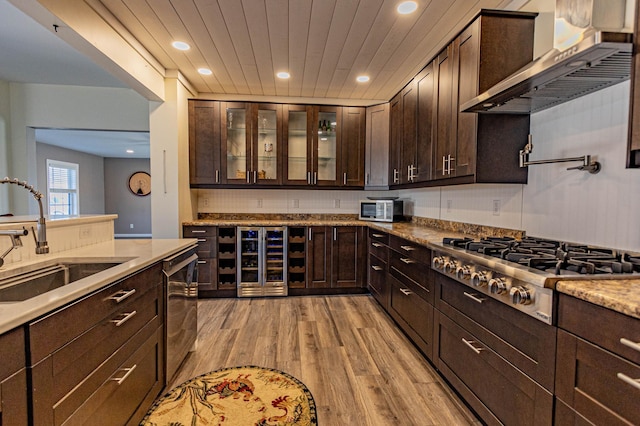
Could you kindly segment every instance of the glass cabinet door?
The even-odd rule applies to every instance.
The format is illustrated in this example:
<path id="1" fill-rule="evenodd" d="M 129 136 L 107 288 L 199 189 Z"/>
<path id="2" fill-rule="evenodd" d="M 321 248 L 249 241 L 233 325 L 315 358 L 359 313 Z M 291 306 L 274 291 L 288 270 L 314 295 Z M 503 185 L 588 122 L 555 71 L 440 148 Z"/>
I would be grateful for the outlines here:
<path id="1" fill-rule="evenodd" d="M 318 116 L 317 144 L 315 155 L 317 162 L 315 165 L 317 175 L 314 176 L 314 183 L 319 185 L 326 184 L 332 185 L 336 183 L 337 179 L 337 149 L 340 125 L 339 118 L 339 107 L 319 107 Z"/>
<path id="2" fill-rule="evenodd" d="M 247 109 L 245 103 L 240 103 L 224 102 L 222 110 L 223 114 L 222 121 L 222 138 L 223 152 L 227 155 L 223 155 L 223 174 L 227 182 L 232 183 L 237 183 L 248 182 L 250 170 L 248 138 L 248 130 Z"/>
<path id="3" fill-rule="evenodd" d="M 285 178 L 288 184 L 295 184 L 306 185 L 310 184 L 310 176 L 311 168 L 309 152 L 310 138 L 308 133 L 310 113 L 309 108 L 305 106 L 289 105 L 285 112 L 285 138 L 286 148 L 285 169 L 286 174 Z"/>
<path id="4" fill-rule="evenodd" d="M 277 184 L 281 183 L 281 163 L 280 158 L 281 152 L 282 106 L 274 104 L 273 105 L 261 104 L 257 106 L 257 114 L 253 139 L 254 141 L 252 152 L 253 156 L 252 161 L 252 171 L 253 175 L 250 180 L 250 183 L 266 184 Z"/>

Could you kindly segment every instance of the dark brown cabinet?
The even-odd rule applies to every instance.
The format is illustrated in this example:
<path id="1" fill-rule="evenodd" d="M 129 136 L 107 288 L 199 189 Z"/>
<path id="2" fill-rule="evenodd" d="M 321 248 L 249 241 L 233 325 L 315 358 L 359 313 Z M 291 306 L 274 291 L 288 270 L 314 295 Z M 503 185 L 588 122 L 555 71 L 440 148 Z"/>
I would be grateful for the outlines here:
<path id="1" fill-rule="evenodd" d="M 288 227 L 288 260 L 287 264 L 288 272 L 288 287 L 291 289 L 302 289 L 306 287 L 307 268 L 306 267 L 306 250 L 307 244 L 306 231 L 306 227 L 300 226 L 295 227 Z"/>
<path id="2" fill-rule="evenodd" d="M 558 315 L 558 338 L 556 388 L 557 405 L 556 416 L 556 424 L 596 424 L 619 425 L 640 424 L 640 412 L 637 405 L 640 400 L 640 344 L 640 331 L 639 320 L 561 293 L 559 300 Z M 598 324 L 594 328 L 594 318 Z"/>
<path id="3" fill-rule="evenodd" d="M 156 264 L 79 300 L 29 324 L 30 390 L 32 398 L 33 424 L 46 425 L 95 423 L 97 415 L 101 424 L 138 424 L 152 403 L 164 386 L 164 305 L 161 264 Z"/>
<path id="4" fill-rule="evenodd" d="M 629 117 L 629 124 L 626 168 L 640 168 L 640 52 L 634 50 L 632 62 L 630 98 Z M 634 40 L 640 40 L 640 2 L 636 2 L 635 9 L 634 32 Z"/>
<path id="5" fill-rule="evenodd" d="M 466 183 L 526 183 L 527 170 L 519 167 L 519 151 L 526 143 L 529 130 L 529 116 L 464 113 L 459 111 L 460 105 L 479 94 L 531 61 L 533 54 L 533 34 L 535 14 L 482 10 L 476 19 L 469 25 L 391 101 L 390 136 L 390 182 L 394 185 L 413 186 L 435 186 Z M 416 100 L 411 96 L 416 91 Z"/>
<path id="6" fill-rule="evenodd" d="M 366 127 L 365 138 L 366 142 L 365 153 L 365 189 L 375 189 L 386 190 L 389 186 L 388 174 L 389 162 L 389 103 L 366 107 Z"/>
<path id="7" fill-rule="evenodd" d="M 388 268 L 388 252 L 389 236 L 387 233 L 373 229 L 368 229 L 368 236 L 369 237 L 368 244 L 369 249 L 368 258 L 368 266 L 367 281 L 369 290 L 374 298 L 378 301 L 385 310 L 388 310 L 389 300 L 389 286 L 387 278 Z"/>
<path id="8" fill-rule="evenodd" d="M 183 226 L 183 238 L 196 238 L 198 242 L 198 247 L 197 251 L 198 259 L 198 293 L 199 297 L 206 297 L 210 291 L 217 291 L 217 246 L 217 228 L 213 226 Z"/>
<path id="9" fill-rule="evenodd" d="M 0 364 L 0 424 L 5 425 L 26 426 L 28 423 L 28 405 L 26 357 L 25 338 L 24 328 L 20 327 L 4 333 L 0 337 L 0 358 L 2 361 Z"/>
<path id="10" fill-rule="evenodd" d="M 365 247 L 364 228 L 357 226 L 312 226 L 308 228 L 307 253 L 307 288 L 353 288 L 365 286 Z"/>
<path id="11" fill-rule="evenodd" d="M 221 183 L 220 142 L 220 101 L 208 101 L 190 100 L 188 104 L 189 116 L 189 143 L 190 181 L 191 185 L 212 185 Z"/>
<path id="12" fill-rule="evenodd" d="M 487 424 L 551 425 L 553 417 L 553 395 L 555 372 L 556 340 L 557 329 L 531 317 L 522 315 L 516 310 L 481 294 L 439 273 L 435 273 L 435 303 L 436 309 L 435 318 L 433 362 L 443 375 Z"/>
<path id="13" fill-rule="evenodd" d="M 363 187 L 365 184 L 365 152 L 366 112 L 365 108 L 357 107 L 342 107 L 343 120 L 343 131 L 340 146 L 340 163 L 339 185 L 347 187 Z"/>

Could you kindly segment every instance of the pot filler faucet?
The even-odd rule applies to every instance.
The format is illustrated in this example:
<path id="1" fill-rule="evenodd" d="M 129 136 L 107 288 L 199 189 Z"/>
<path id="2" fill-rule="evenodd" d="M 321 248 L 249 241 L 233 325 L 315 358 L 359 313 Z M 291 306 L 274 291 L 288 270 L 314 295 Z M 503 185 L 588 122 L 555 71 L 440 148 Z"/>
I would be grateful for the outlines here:
<path id="1" fill-rule="evenodd" d="M 29 185 L 26 181 L 19 181 L 17 178 L 13 179 L 6 177 L 0 181 L 0 184 L 15 184 L 23 187 L 33 194 L 34 198 L 38 201 L 39 209 L 39 218 L 37 224 L 37 230 L 31 227 L 36 245 L 36 254 L 44 254 L 49 253 L 49 248 L 46 237 L 46 225 L 43 208 L 42 201 L 43 194 L 40 192 L 34 189 L 33 185 Z M 11 237 L 12 241 L 12 248 L 1 256 L 0 261 L 14 248 L 22 246 L 20 239 L 20 236 L 27 235 L 28 231 L 23 228 L 23 230 L 14 231 L 16 230 L 0 231 L 0 235 L 7 235 Z"/>

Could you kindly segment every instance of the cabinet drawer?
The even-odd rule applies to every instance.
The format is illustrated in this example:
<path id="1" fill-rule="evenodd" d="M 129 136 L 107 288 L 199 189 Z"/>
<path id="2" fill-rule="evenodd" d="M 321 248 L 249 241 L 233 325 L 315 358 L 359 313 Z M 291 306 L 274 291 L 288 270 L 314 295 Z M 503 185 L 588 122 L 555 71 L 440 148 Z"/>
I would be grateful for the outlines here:
<path id="1" fill-rule="evenodd" d="M 370 228 L 368 232 L 370 242 L 374 242 L 375 241 L 380 243 L 384 245 L 389 245 L 389 236 L 390 235 L 385 232 Z"/>
<path id="2" fill-rule="evenodd" d="M 5 333 L 0 336 L 0 361 L 0 381 L 13 374 L 20 369 L 24 368 L 26 364 L 25 336 L 23 327 L 19 327 L 17 328 Z"/>
<path id="3" fill-rule="evenodd" d="M 198 244 L 197 249 L 197 254 L 199 258 L 215 258 L 217 253 L 216 246 L 217 246 L 215 237 L 197 237 Z"/>
<path id="4" fill-rule="evenodd" d="M 27 369 L 24 367 L 12 375 L 0 380 L 0 424 L 14 426 L 27 426 L 28 420 Z"/>
<path id="5" fill-rule="evenodd" d="M 393 277 L 389 277 L 389 285 L 390 297 L 389 301 L 390 313 L 396 320 L 401 319 L 400 324 L 405 331 L 410 335 L 418 347 L 431 359 L 432 355 L 433 333 L 433 306 L 429 303 L 416 292 L 416 286 L 412 283 L 408 285 L 399 281 Z M 409 331 L 406 326 L 410 327 Z"/>
<path id="6" fill-rule="evenodd" d="M 216 226 L 185 226 L 183 229 L 183 237 L 186 238 L 214 237 L 216 237 Z"/>
<path id="7" fill-rule="evenodd" d="M 640 379 L 640 366 L 630 362 L 612 353 L 563 330 L 558 331 L 558 366 L 563 367 L 558 369 L 556 380 L 556 395 L 563 401 L 577 412 L 595 424 L 619 425 L 628 424 L 640 424 L 640 411 L 638 407 L 640 399 L 640 391 L 637 380 L 634 385 L 624 381 L 623 377 L 633 380 Z"/>
<path id="8" fill-rule="evenodd" d="M 431 262 L 431 250 L 426 247 L 416 243 L 411 242 L 399 237 L 391 235 L 389 238 L 389 246 L 396 251 L 400 253 L 404 256 L 407 256 L 412 258 L 429 266 Z"/>
<path id="9" fill-rule="evenodd" d="M 436 291 L 436 307 L 463 327 L 478 336 L 495 351 L 546 388 L 553 391 L 554 382 L 556 337 L 557 331 L 555 327 L 548 325 L 480 293 L 474 292 L 472 288 L 463 285 L 439 273 L 435 273 Z"/>
<path id="10" fill-rule="evenodd" d="M 388 256 L 388 248 L 384 243 L 374 240 L 370 240 L 369 245 L 369 253 L 370 253 L 385 261 L 387 261 L 386 260 Z"/>
<path id="11" fill-rule="evenodd" d="M 371 290 L 382 296 L 386 293 L 386 289 L 387 285 L 386 281 L 387 277 L 387 264 L 374 255 L 370 254 L 369 257 L 368 283 L 370 290 Z"/>
<path id="12" fill-rule="evenodd" d="M 480 415 L 487 424 L 524 425 L 552 425 L 553 395 L 547 391 L 495 352 L 479 338 L 459 326 L 445 315 L 437 314 L 437 327 L 439 339 L 436 354 L 438 365 L 442 373 Z"/>
<path id="13" fill-rule="evenodd" d="M 593 304 L 564 294 L 560 294 L 558 310 L 558 326 L 562 328 L 635 363 L 640 365 L 640 352 L 621 342 L 640 342 L 640 320 Z M 593 326 L 595 319 L 598 323 L 598 327 Z"/>
<path id="14" fill-rule="evenodd" d="M 413 284 L 417 293 L 426 300 L 433 304 L 434 299 L 433 282 L 433 275 L 430 266 L 419 262 L 410 257 L 403 255 L 392 250 L 389 256 L 389 273 L 404 284 Z"/>
<path id="15" fill-rule="evenodd" d="M 154 320 L 158 323 L 159 314 L 158 309 L 160 305 L 158 300 L 162 295 L 161 288 L 149 291 L 144 297 L 139 298 L 124 306 L 112 316 L 108 317 L 98 324 L 52 354 L 51 374 L 54 382 L 51 392 L 54 402 L 62 398 L 103 362 L 107 359 L 143 327 Z"/>
<path id="16" fill-rule="evenodd" d="M 162 364 L 163 355 L 162 340 L 162 328 L 159 328 L 127 359 L 114 370 L 93 394 L 84 401 L 80 407 L 67 418 L 65 425 L 73 425 L 96 424 L 117 426 L 122 425 L 137 425 L 163 387 Z M 56 425 L 60 424 L 65 415 L 56 407 Z"/>
<path id="17" fill-rule="evenodd" d="M 38 362 L 65 344 L 89 329 L 102 320 L 119 312 L 122 306 L 140 297 L 150 289 L 162 284 L 161 264 L 157 264 L 70 304 L 29 325 L 32 365 Z"/>
<path id="18" fill-rule="evenodd" d="M 212 278 L 214 273 L 217 266 L 215 259 L 199 258 L 198 261 L 198 283 L 206 285 L 212 283 Z"/>

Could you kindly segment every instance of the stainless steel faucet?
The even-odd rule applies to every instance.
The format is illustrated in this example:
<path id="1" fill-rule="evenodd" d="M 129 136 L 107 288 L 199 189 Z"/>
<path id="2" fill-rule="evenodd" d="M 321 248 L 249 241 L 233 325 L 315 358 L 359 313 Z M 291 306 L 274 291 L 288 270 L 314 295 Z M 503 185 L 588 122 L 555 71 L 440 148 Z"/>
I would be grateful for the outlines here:
<path id="1" fill-rule="evenodd" d="M 20 237 L 28 234 L 28 232 L 23 226 L 23 230 L 0 230 L 0 235 L 5 235 L 10 237 L 12 241 L 12 246 L 1 255 L 0 256 L 0 267 L 2 267 L 4 263 L 4 259 L 12 250 L 23 246 L 22 242 Z"/>
<path id="2" fill-rule="evenodd" d="M 38 201 L 39 209 L 39 218 L 37 224 L 37 230 L 32 229 L 33 234 L 36 245 L 36 254 L 44 254 L 49 253 L 49 248 L 46 237 L 46 225 L 42 201 L 43 194 L 40 192 L 34 189 L 33 185 L 29 185 L 26 181 L 19 181 L 17 178 L 13 179 L 6 177 L 0 181 L 0 185 L 6 183 L 15 184 L 23 187 L 33 194 L 34 198 Z"/>

